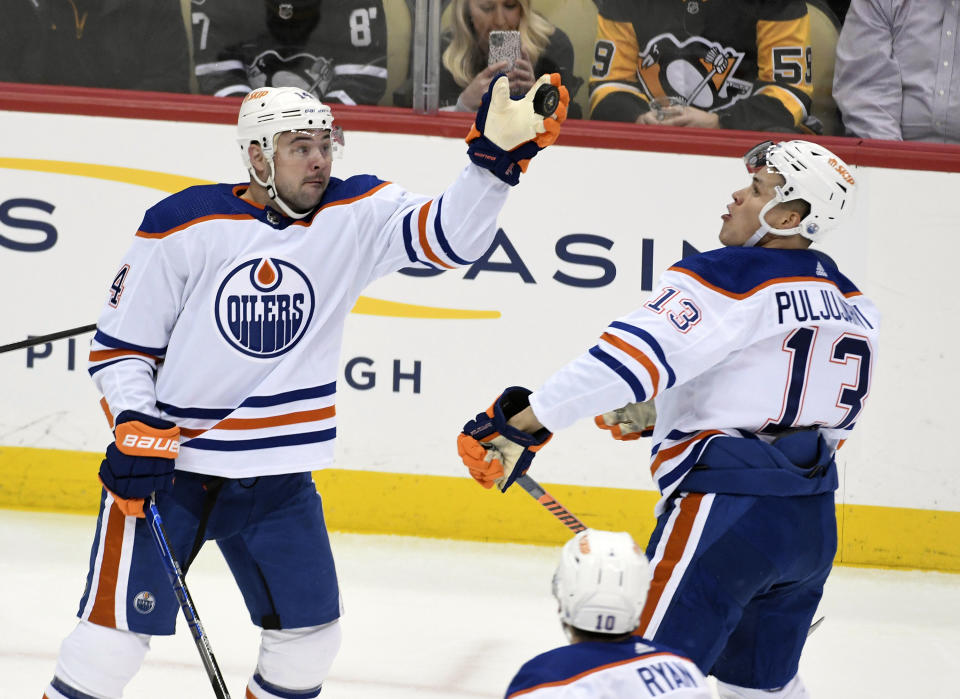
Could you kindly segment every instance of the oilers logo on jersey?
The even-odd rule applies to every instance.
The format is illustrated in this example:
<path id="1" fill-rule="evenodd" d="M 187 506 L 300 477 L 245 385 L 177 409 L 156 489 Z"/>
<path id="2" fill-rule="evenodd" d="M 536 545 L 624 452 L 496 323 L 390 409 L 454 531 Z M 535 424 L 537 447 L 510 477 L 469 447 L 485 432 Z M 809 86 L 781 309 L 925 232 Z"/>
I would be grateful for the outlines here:
<path id="1" fill-rule="evenodd" d="M 664 33 L 652 38 L 638 57 L 637 75 L 641 86 L 649 99 L 671 94 L 683 97 L 687 104 L 706 110 L 720 109 L 750 95 L 753 87 L 751 82 L 732 77 L 743 59 L 744 53 L 698 36 L 693 36 L 681 42 L 672 34 Z"/>
<path id="2" fill-rule="evenodd" d="M 240 264 L 227 273 L 217 292 L 214 310 L 218 329 L 228 344 L 245 355 L 257 358 L 274 358 L 290 350 L 304 335 L 312 317 L 315 305 L 313 288 L 305 274 L 294 265 L 276 258 L 256 258 Z"/>
<path id="3" fill-rule="evenodd" d="M 142 591 L 136 595 L 133 602 L 133 606 L 136 611 L 141 614 L 149 614 L 156 608 L 156 598 L 150 591 Z"/>

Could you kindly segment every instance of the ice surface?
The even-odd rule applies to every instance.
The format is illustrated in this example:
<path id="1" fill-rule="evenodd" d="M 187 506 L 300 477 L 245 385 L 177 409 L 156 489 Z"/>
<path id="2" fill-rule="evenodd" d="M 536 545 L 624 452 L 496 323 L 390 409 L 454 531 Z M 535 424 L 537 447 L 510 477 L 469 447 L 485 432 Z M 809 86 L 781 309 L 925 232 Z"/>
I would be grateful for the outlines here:
<path id="1" fill-rule="evenodd" d="M 331 535 L 345 602 L 344 642 L 321 696 L 330 699 L 432 699 L 500 696 L 521 662 L 564 641 L 549 586 L 559 549 L 543 547 L 336 533 Z M 807 642 L 800 670 L 814 698 L 955 699 L 960 695 L 951 666 L 960 655 L 960 575 L 844 567 L 833 570 L 820 611 L 827 619 Z M 39 699 L 54 667 L 60 640 L 73 628 L 95 524 L 94 517 L 0 511 L 0 601 L 0 699 Z M 240 698 L 256 660 L 258 635 L 216 547 L 208 544 L 196 560 L 186 579 L 233 697 Z M 155 637 L 143 669 L 129 685 L 125 696 L 133 699 L 204 698 L 213 696 L 190 634 L 181 618 L 175 638 Z"/>

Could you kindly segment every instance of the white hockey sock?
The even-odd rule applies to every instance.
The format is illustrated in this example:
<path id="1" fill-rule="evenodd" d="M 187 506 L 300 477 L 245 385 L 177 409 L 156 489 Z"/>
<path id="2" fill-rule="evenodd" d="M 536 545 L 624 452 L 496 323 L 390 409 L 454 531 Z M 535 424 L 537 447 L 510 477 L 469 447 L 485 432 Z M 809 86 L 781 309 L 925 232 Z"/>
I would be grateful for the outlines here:
<path id="1" fill-rule="evenodd" d="M 320 694 L 321 687 L 340 645 L 342 632 L 338 620 L 325 625 L 285 630 L 264 630 L 261 634 L 261 645 L 257 671 L 248 682 L 247 693 L 256 699 L 285 699 L 289 697 L 312 699 Z"/>
<path id="2" fill-rule="evenodd" d="M 246 696 L 256 699 L 313 699 L 320 696 L 321 686 L 317 686 L 306 690 L 292 690 L 285 687 L 280 687 L 267 682 L 259 673 L 255 673 L 250 679 L 248 683 Z"/>
<path id="3" fill-rule="evenodd" d="M 64 640 L 61 646 L 54 677 L 46 691 L 47 699 L 120 699 L 125 687 L 139 669 L 150 645 L 150 636 L 106 627 L 82 620 Z"/>

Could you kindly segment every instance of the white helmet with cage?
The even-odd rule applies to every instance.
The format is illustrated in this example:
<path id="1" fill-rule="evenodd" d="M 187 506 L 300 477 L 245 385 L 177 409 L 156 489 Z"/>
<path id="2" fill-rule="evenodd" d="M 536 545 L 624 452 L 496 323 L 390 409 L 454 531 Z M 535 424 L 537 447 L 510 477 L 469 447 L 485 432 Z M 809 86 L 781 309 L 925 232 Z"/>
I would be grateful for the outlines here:
<path id="1" fill-rule="evenodd" d="M 649 570 L 646 558 L 628 533 L 588 529 L 579 533 L 563 546 L 560 562 L 553 577 L 553 593 L 559 603 L 559 615 L 564 625 L 588 632 L 615 635 L 631 632 L 637 626 L 649 583 Z"/>
<path id="2" fill-rule="evenodd" d="M 781 175 L 785 181 L 783 185 L 775 187 L 775 196 L 763 208 L 759 215 L 760 228 L 744 244 L 744 248 L 753 246 L 768 233 L 780 236 L 800 235 L 814 242 L 819 241 L 827 231 L 837 226 L 840 221 L 852 208 L 855 189 L 855 181 L 847 164 L 825 147 L 804 140 L 793 140 L 777 143 L 767 141 L 752 148 L 743 158 L 749 172 L 754 172 L 764 166 Z M 810 211 L 796 227 L 788 229 L 771 228 L 765 219 L 766 214 L 779 203 L 804 199 L 809 205 Z"/>
<path id="3" fill-rule="evenodd" d="M 333 116 L 329 107 L 318 100 L 313 94 L 296 87 L 265 87 L 252 90 L 243 100 L 238 117 L 237 138 L 240 147 L 242 160 L 255 181 L 266 189 L 269 196 L 287 216 L 297 219 L 305 217 L 310 212 L 296 213 L 279 197 L 275 187 L 274 153 L 279 135 L 284 132 L 300 130 L 330 130 L 335 157 L 343 138 L 334 133 Z M 260 179 L 251 163 L 248 148 L 253 141 L 260 145 L 269 167 L 269 175 L 266 180 Z"/>

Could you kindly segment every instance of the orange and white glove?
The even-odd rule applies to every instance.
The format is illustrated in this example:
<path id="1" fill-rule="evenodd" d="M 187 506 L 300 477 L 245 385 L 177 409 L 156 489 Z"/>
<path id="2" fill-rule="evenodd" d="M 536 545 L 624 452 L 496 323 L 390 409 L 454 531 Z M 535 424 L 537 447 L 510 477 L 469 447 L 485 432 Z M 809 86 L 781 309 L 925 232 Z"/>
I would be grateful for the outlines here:
<path id="1" fill-rule="evenodd" d="M 485 488 L 492 488 L 495 484 L 502 493 L 521 475 L 526 472 L 534 456 L 552 438 L 552 433 L 544 427 L 532 435 L 507 424 L 510 418 L 529 406 L 530 390 L 519 387 L 509 387 L 499 396 L 486 412 L 478 414 L 473 420 L 467 422 L 457 440 L 458 453 L 474 479 Z"/>
<path id="2" fill-rule="evenodd" d="M 561 125 L 566 118 L 570 95 L 561 82 L 559 73 L 542 75 L 524 96 L 514 99 L 510 97 L 509 82 L 505 75 L 500 75 L 491 82 L 476 115 L 475 122 L 467 136 L 468 155 L 474 164 L 489 170 L 503 181 L 512 186 L 517 184 L 521 173 L 526 171 L 532 158 L 543 149 L 554 143 L 559 136 Z M 544 115 L 537 113 L 537 93 L 544 85 L 552 85 L 557 95 L 556 106 L 551 114 Z"/>
<path id="3" fill-rule="evenodd" d="M 652 436 L 656 420 L 656 411 L 654 400 L 651 399 L 641 403 L 630 403 L 618 409 L 604 413 L 595 417 L 595 424 L 602 429 L 610 431 L 612 438 L 621 441 L 627 441 Z"/>

